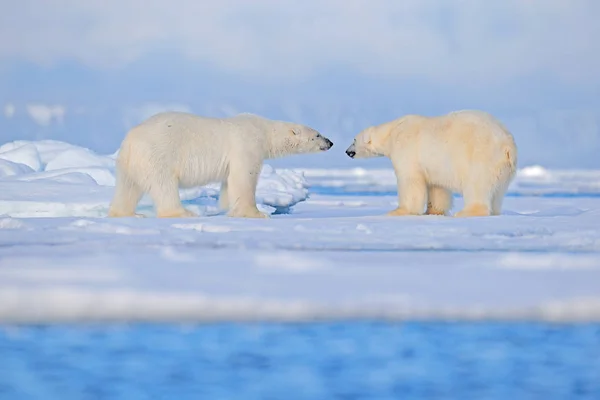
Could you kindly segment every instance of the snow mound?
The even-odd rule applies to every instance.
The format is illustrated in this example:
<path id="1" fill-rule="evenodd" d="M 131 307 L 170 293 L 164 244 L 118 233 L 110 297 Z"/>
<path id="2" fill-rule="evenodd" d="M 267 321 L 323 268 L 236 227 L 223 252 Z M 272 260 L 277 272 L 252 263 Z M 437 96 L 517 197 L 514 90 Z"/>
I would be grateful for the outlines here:
<path id="1" fill-rule="evenodd" d="M 31 168 L 24 164 L 12 162 L 4 159 L 0 159 L 0 178 L 29 174 L 35 172 Z"/>
<path id="2" fill-rule="evenodd" d="M 100 156 L 88 149 L 82 148 L 71 148 L 60 153 L 46 164 L 45 171 L 62 170 L 69 168 L 99 167 L 103 168 L 114 169 L 115 160 L 107 156 Z"/>
<path id="3" fill-rule="evenodd" d="M 0 153 L 20 148 L 24 146 L 31 145 L 35 147 L 39 155 L 41 161 L 43 165 L 47 164 L 51 160 L 64 151 L 75 148 L 80 148 L 79 146 L 73 145 L 65 142 L 53 140 L 45 140 L 35 141 L 20 140 L 16 141 L 13 141 L 0 146 Z"/>
<path id="4" fill-rule="evenodd" d="M 290 170 L 283 170 L 278 172 L 269 165 L 264 165 L 261 174 L 261 183 L 257 188 L 257 197 L 260 198 L 262 203 L 277 208 L 284 208 L 303 200 L 307 197 L 308 191 L 303 176 Z"/>
<path id="5" fill-rule="evenodd" d="M 110 169 L 96 168 L 66 168 L 61 170 L 42 171 L 42 172 L 13 176 L 10 180 L 25 182 L 38 181 L 40 180 L 52 182 L 71 183 L 83 185 L 115 186 L 115 178 L 114 174 Z"/>
<path id="6" fill-rule="evenodd" d="M 29 167 L 35 171 L 40 171 L 42 168 L 42 162 L 38 151 L 36 147 L 30 144 L 25 144 L 23 146 L 2 152 L 0 152 L 0 159 L 1 159 L 25 165 Z"/>
<path id="7" fill-rule="evenodd" d="M 88 149 L 63 142 L 51 140 L 40 141 L 14 141 L 0 146 L 0 213 L 18 217 L 41 216 L 67 216 L 92 217 L 105 216 L 114 191 L 115 179 L 115 161 L 118 151 L 108 155 L 100 155 Z M 307 184 L 302 174 L 289 170 L 274 170 L 270 165 L 264 165 L 257 186 L 256 200 L 260 209 L 277 213 L 288 213 L 291 207 L 307 198 L 308 194 Z M 210 215 L 220 213 L 217 204 L 220 187 L 219 182 L 205 186 L 181 190 L 180 194 L 183 202 L 201 215 Z M 152 213 L 151 201 L 145 196 L 139 206 Z M 35 186 L 25 185 L 35 182 Z"/>
<path id="8" fill-rule="evenodd" d="M 531 166 L 523 168 L 519 172 L 520 177 L 539 178 L 546 178 L 550 177 L 550 172 L 546 169 L 540 166 L 536 165 L 535 166 Z"/>

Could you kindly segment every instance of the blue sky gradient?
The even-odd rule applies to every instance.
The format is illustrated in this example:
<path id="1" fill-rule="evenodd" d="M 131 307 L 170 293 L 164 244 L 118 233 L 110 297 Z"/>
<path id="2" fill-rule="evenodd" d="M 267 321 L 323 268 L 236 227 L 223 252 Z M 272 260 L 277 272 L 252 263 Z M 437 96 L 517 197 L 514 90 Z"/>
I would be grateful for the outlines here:
<path id="1" fill-rule="evenodd" d="M 0 111 L 0 141 L 49 138 L 64 140 L 106 153 L 114 152 L 128 128 L 160 109 L 185 109 L 202 115 L 223 116 L 252 111 L 272 118 L 293 120 L 315 126 L 336 143 L 329 155 L 293 157 L 277 161 L 274 165 L 340 167 L 390 165 L 384 160 L 349 160 L 342 152 L 360 129 L 409 113 L 433 115 L 466 108 L 484 109 L 498 116 L 512 131 L 519 145 L 521 166 L 536 164 L 557 168 L 600 168 L 600 45 L 599 2 L 591 0 L 556 1 L 552 0 L 437 0 L 385 0 L 227 1 L 217 2 L 182 0 L 168 1 L 26 0 L 4 4 L 0 19 Z M 55 119 L 33 112 L 30 105 L 61 108 Z"/>

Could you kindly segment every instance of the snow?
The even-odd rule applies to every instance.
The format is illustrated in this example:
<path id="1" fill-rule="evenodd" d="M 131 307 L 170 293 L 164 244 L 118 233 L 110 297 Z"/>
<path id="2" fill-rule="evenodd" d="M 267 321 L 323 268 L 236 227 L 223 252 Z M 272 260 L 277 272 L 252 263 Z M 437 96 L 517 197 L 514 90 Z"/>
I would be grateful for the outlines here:
<path id="1" fill-rule="evenodd" d="M 180 191 L 187 206 L 203 215 L 194 219 L 105 218 L 114 183 L 114 156 L 100 155 L 70 144 L 50 141 L 32 142 L 19 141 L 0 146 L 0 174 L 0 199 L 0 322 L 121 321 L 229 321 L 268 320 L 291 321 L 351 319 L 536 320 L 570 322 L 600 320 L 600 171 L 555 171 L 536 166 L 521 169 L 506 198 L 503 214 L 497 217 L 462 219 L 435 216 L 392 218 L 383 215 L 397 205 L 393 170 L 348 169 L 344 170 L 276 170 L 265 164 L 256 194 L 259 207 L 274 214 L 267 220 L 230 219 L 217 209 L 218 184 Z M 138 211 L 150 217 L 154 215 L 148 199 L 143 199 Z M 36 153 L 41 165 L 38 170 L 27 165 Z M 463 201 L 457 196 L 455 210 Z M 1 157 L 9 152 L 10 161 Z"/>
<path id="2" fill-rule="evenodd" d="M 64 151 L 58 154 L 52 159 L 47 162 L 45 168 L 46 171 L 59 170 L 69 168 L 96 167 L 108 168 L 114 168 L 114 160 L 110 157 L 97 155 L 90 150 L 82 148 L 73 148 Z"/>
<path id="3" fill-rule="evenodd" d="M 23 149 L 24 146 L 33 146 L 36 150 L 43 166 L 45 165 L 62 153 L 68 150 L 87 150 L 78 146 L 55 140 L 42 140 L 38 141 L 18 140 L 17 141 L 9 142 L 1 146 L 0 147 L 0 154 L 5 154 L 9 151 L 19 149 Z M 24 155 L 27 153 L 21 153 Z"/>
<path id="4" fill-rule="evenodd" d="M 38 151 L 36 147 L 31 144 L 24 144 L 23 146 L 10 150 L 2 151 L 2 148 L 0 148 L 0 159 L 17 163 L 22 164 L 29 167 L 34 171 L 40 171 L 42 168 L 42 162 Z"/>
<path id="5" fill-rule="evenodd" d="M 0 177 L 6 177 L 8 176 L 23 175 L 27 174 L 34 171 L 31 168 L 24 164 L 14 162 L 0 158 Z"/>

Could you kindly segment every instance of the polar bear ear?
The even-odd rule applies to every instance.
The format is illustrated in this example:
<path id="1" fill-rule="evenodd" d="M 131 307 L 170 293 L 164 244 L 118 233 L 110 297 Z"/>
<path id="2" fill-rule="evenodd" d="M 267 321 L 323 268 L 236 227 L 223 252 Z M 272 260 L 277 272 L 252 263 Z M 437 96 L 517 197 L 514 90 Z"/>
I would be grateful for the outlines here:
<path id="1" fill-rule="evenodd" d="M 297 135 L 300 133 L 293 128 L 290 129 L 290 134 L 293 135 Z"/>
<path id="2" fill-rule="evenodd" d="M 370 131 L 365 131 L 361 136 L 361 140 L 362 144 L 370 144 L 372 140 L 371 135 L 371 131 L 369 130 Z"/>

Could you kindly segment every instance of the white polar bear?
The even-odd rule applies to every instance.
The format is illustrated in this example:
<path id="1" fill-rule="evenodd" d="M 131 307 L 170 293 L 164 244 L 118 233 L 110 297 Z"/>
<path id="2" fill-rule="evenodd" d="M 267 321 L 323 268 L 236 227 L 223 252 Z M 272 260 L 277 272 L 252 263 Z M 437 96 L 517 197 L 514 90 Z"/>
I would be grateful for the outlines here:
<path id="1" fill-rule="evenodd" d="M 288 122 L 272 120 L 251 114 L 243 114 L 229 118 L 209 118 L 181 112 L 163 112 L 155 115 L 130 130 L 122 142 L 116 162 L 116 185 L 114 197 L 111 203 L 108 215 L 112 217 L 134 216 L 136 207 L 144 193 L 148 193 L 153 201 L 158 217 L 191 217 L 197 215 L 182 207 L 178 188 L 199 186 L 214 182 L 222 182 L 219 203 L 222 209 L 229 210 L 228 216 L 263 218 L 268 217 L 257 209 L 255 197 L 256 186 L 264 160 L 288 155 L 326 151 L 332 147 L 332 142 L 310 127 Z"/>
<path id="2" fill-rule="evenodd" d="M 452 192 L 461 193 L 464 199 L 464 208 L 454 215 L 458 217 L 500 215 L 505 193 L 516 172 L 517 164 L 517 148 L 512 134 L 490 114 L 474 110 L 465 110 L 434 117 L 407 115 L 386 123 L 365 129 L 356 136 L 353 143 L 345 152 L 352 158 L 387 156 L 392 162 L 397 180 L 399 206 L 388 214 L 394 216 L 423 214 L 424 208 L 426 214 L 446 215 L 452 207 Z"/>

